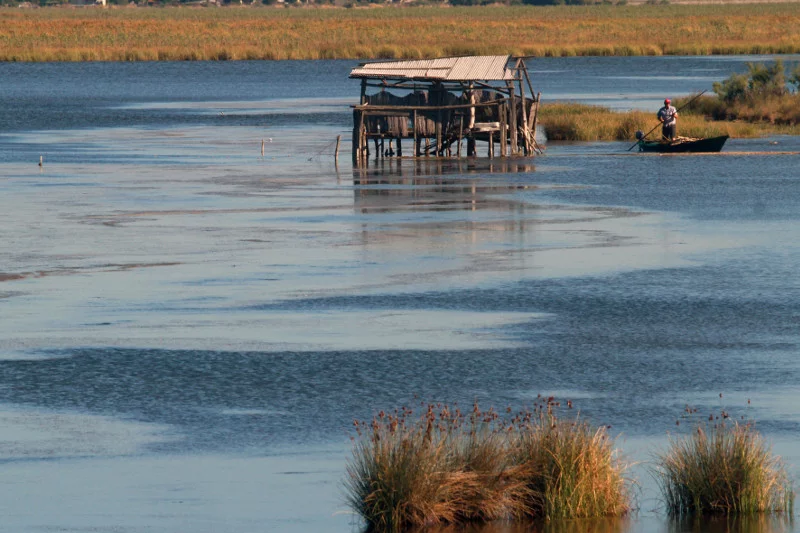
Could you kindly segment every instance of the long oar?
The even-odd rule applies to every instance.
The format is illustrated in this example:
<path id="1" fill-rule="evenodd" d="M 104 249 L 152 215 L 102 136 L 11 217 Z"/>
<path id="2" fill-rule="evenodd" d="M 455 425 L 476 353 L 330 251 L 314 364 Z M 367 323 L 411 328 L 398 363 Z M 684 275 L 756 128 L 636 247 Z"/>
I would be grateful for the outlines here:
<path id="1" fill-rule="evenodd" d="M 703 90 L 698 94 L 690 100 L 683 104 L 680 108 L 676 109 L 676 113 L 683 109 L 705 93 L 708 90 Z M 642 137 L 641 140 L 644 140 L 648 135 L 654 131 L 663 124 L 659 123 Z M 638 141 L 627 150 L 628 152 L 639 144 L 640 140 L 636 140 Z"/>

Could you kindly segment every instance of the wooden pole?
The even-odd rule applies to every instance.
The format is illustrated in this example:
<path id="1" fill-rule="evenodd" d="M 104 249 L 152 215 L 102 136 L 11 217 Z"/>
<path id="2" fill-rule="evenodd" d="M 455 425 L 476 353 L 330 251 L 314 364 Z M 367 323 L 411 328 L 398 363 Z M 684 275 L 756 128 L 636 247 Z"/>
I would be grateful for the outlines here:
<path id="1" fill-rule="evenodd" d="M 505 104 L 498 105 L 498 113 L 500 121 L 500 130 L 499 134 L 500 146 L 500 157 L 506 157 L 506 112 L 506 108 Z"/>
<path id="2" fill-rule="evenodd" d="M 459 118 L 459 133 L 458 140 L 457 153 L 457 157 L 461 157 L 461 152 L 463 133 L 463 116 Z"/>
<path id="3" fill-rule="evenodd" d="M 414 113 L 414 157 L 419 157 L 419 141 L 417 137 L 417 111 L 415 108 Z"/>
<path id="4" fill-rule="evenodd" d="M 511 147 L 512 155 L 517 155 L 519 150 L 517 128 L 517 99 L 515 95 L 513 84 L 509 88 L 509 92 L 511 105 L 509 107 L 510 129 Z"/>
<path id="5" fill-rule="evenodd" d="M 334 156 L 336 161 L 338 162 L 339 148 L 340 150 L 341 135 L 337 135 L 336 139 L 336 143 Z M 262 157 L 263 155 L 263 141 L 262 139 Z"/>
<path id="6" fill-rule="evenodd" d="M 354 109 L 353 114 L 353 122 L 354 124 L 352 136 L 352 161 L 353 165 L 358 165 L 360 159 L 361 143 L 361 124 L 363 120 L 361 111 Z"/>
<path id="7" fill-rule="evenodd" d="M 522 113 L 523 133 L 524 146 L 525 150 L 525 155 L 529 154 L 531 150 L 529 135 L 527 115 L 527 107 L 524 88 L 521 76 L 518 69 L 517 74 L 517 79 L 519 83 L 520 91 L 520 96 Z"/>
<path id="8" fill-rule="evenodd" d="M 541 92 L 537 92 L 536 99 L 534 105 L 534 110 L 531 131 L 531 136 L 535 147 L 538 147 L 538 144 L 535 139 L 537 122 L 538 120 L 538 113 L 540 104 Z M 539 151 L 542 152 L 541 148 L 539 148 Z"/>

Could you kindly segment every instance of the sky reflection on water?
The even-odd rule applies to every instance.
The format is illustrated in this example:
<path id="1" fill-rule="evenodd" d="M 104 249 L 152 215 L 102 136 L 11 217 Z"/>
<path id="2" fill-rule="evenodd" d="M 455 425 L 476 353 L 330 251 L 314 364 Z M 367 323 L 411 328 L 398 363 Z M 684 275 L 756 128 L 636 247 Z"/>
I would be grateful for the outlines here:
<path id="1" fill-rule="evenodd" d="M 800 460 L 798 329 L 800 280 L 798 141 L 792 138 L 733 140 L 715 157 L 646 157 L 626 153 L 627 143 L 550 144 L 547 155 L 530 161 L 380 162 L 353 171 L 345 155 L 334 165 L 331 142 L 352 127 L 344 98 L 357 94 L 344 62 L 290 63 L 251 62 L 234 64 L 143 65 L 0 65 L 0 71 L 14 74 L 0 127 L 0 388 L 4 477 L 0 505 L 11 531 L 37 531 L 43 528 L 180 531 L 357 531 L 338 493 L 353 418 L 424 400 L 526 406 L 540 393 L 569 397 L 591 422 L 611 425 L 625 452 L 644 465 L 669 432 L 690 431 L 691 421 L 680 418 L 687 403 L 705 416 L 723 409 L 756 421 L 796 473 Z M 543 93 L 589 99 L 586 88 L 623 106 L 690 90 L 751 58 L 641 58 L 542 60 Z M 795 525 L 778 520 L 678 523 L 663 518 L 644 468 L 641 512 L 628 520 L 548 524 L 543 530 L 624 532 L 791 531 Z M 288 69 L 320 68 L 331 107 L 299 90 Z M 666 65 L 683 65 L 679 80 L 649 79 L 648 72 Z M 75 98 L 91 74 L 98 80 L 85 89 L 99 98 Z M 488 533 L 520 529 L 502 524 L 479 529 Z M 296 505 L 302 494 L 315 505 Z"/>

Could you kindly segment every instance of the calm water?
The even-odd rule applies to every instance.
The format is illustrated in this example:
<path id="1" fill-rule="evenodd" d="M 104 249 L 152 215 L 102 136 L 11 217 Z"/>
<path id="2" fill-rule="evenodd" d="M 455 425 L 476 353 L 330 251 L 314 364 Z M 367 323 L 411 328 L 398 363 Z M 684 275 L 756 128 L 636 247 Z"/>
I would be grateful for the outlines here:
<path id="1" fill-rule="evenodd" d="M 722 155 L 663 157 L 627 153 L 630 143 L 549 143 L 547 155 L 534 160 L 438 162 L 383 161 L 354 172 L 349 163 L 350 105 L 358 95 L 358 83 L 346 78 L 355 61 L 0 65 L 0 495 L 1 531 L 160 531 L 167 532 L 360 531 L 340 492 L 352 420 L 418 400 L 524 406 L 543 393 L 569 399 L 593 423 L 610 425 L 641 483 L 638 514 L 629 520 L 549 525 L 547 531 L 669 532 L 698 531 L 792 531 L 794 524 L 764 519 L 734 522 L 672 523 L 663 516 L 646 465 L 654 452 L 691 423 L 675 424 L 688 403 L 704 416 L 723 409 L 755 421 L 796 475 L 800 466 L 800 275 L 800 138 L 730 140 Z M 546 99 L 565 99 L 655 111 L 662 99 L 701 90 L 764 57 L 709 58 L 577 58 L 532 60 L 534 83 Z M 338 166 L 332 158 L 334 138 L 345 140 Z M 513 526 L 496 526 L 481 532 L 518 532 Z"/>

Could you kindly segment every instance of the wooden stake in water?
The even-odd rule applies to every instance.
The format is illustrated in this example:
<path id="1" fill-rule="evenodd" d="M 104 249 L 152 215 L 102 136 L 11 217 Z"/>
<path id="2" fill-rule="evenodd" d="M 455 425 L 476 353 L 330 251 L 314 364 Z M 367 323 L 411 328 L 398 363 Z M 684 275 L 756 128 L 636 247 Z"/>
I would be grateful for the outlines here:
<path id="1" fill-rule="evenodd" d="M 263 138 L 261 141 L 261 156 L 263 157 L 265 153 L 265 141 Z"/>
<path id="2" fill-rule="evenodd" d="M 43 156 L 40 155 L 39 163 L 39 167 L 42 167 L 43 165 Z"/>
<path id="3" fill-rule="evenodd" d="M 334 156 L 336 161 L 338 162 L 338 157 L 340 145 L 341 137 L 341 135 L 337 135 L 336 141 L 335 152 Z"/>

